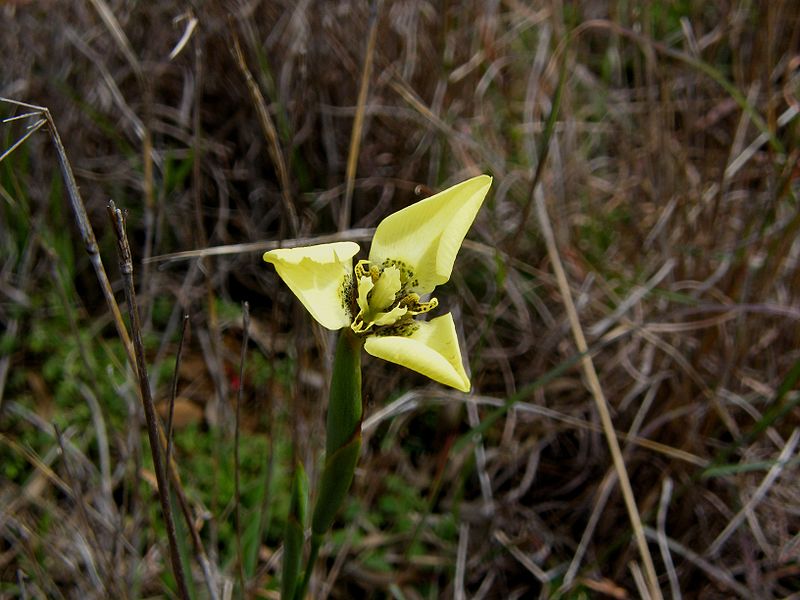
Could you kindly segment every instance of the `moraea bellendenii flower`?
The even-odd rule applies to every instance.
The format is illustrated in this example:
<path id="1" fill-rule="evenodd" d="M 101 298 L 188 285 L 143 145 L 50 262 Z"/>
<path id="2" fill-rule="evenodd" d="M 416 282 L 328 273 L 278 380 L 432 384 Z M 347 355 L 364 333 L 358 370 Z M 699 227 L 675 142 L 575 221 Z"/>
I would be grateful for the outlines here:
<path id="1" fill-rule="evenodd" d="M 352 262 L 360 247 L 354 242 L 341 242 L 270 251 L 264 254 L 264 260 L 273 264 L 279 275 L 316 320 L 327 329 L 336 330 L 349 327 L 355 334 L 364 338 L 364 347 L 370 355 L 407 367 L 441 383 L 463 391 L 470 391 L 470 382 L 464 368 L 453 319 L 450 313 L 428 320 L 417 318 L 439 306 L 437 299 L 429 296 L 436 286 L 449 281 L 457 253 L 484 200 L 493 179 L 482 175 L 465 181 L 390 215 L 378 225 L 370 248 L 369 259 L 358 261 L 354 269 Z"/>

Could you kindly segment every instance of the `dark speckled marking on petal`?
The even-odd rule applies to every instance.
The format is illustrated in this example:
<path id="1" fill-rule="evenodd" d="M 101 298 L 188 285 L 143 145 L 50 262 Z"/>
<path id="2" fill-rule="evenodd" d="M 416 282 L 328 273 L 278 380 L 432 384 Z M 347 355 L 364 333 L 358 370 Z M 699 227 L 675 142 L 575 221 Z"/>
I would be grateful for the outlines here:
<path id="1" fill-rule="evenodd" d="M 403 319 L 403 320 L 388 326 L 377 328 L 373 334 L 374 335 L 379 337 L 388 336 L 393 336 L 410 337 L 413 333 L 419 329 L 419 324 L 412 319 Z"/>
<path id="2" fill-rule="evenodd" d="M 351 275 L 346 275 L 343 279 L 339 287 L 338 293 L 339 301 L 349 316 L 352 322 L 355 313 L 354 306 L 356 303 L 356 289 L 354 277 Z"/>

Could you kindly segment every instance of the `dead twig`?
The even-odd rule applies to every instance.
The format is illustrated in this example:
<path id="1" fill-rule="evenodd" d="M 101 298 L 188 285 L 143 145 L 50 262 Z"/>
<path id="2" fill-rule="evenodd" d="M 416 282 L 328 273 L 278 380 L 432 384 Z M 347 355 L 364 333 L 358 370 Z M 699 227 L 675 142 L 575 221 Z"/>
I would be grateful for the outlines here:
<path id="1" fill-rule="evenodd" d="M 181 333 L 179 339 L 173 376 L 168 412 L 167 426 L 166 430 L 167 443 L 165 455 L 165 463 L 170 465 L 173 442 L 173 426 L 174 408 L 177 395 L 177 387 L 183 346 L 189 318 L 189 314 L 184 314 L 182 321 Z"/>
<path id="2" fill-rule="evenodd" d="M 133 278 L 133 264 L 125 227 L 125 218 L 122 211 L 117 208 L 113 201 L 109 201 L 108 210 L 118 242 L 119 264 L 124 286 L 132 332 L 136 367 L 140 392 L 143 403 L 161 507 L 166 527 L 172 568 L 179 594 L 182 600 L 188 600 L 189 596 L 184 569 L 178 549 L 176 529 L 168 492 L 167 473 L 163 459 L 159 427 L 146 366 L 139 313 Z"/>
<path id="3" fill-rule="evenodd" d="M 289 170 L 280 145 L 278 134 L 264 97 L 258 85 L 248 67 L 237 35 L 232 33 L 233 47 L 232 51 L 237 64 L 243 76 L 255 108 L 261 129 L 268 143 L 269 153 L 274 165 L 281 186 L 281 197 L 286 215 L 289 222 L 289 228 L 292 236 L 297 236 L 299 232 L 299 220 L 291 196 L 291 184 Z"/>
<path id="4" fill-rule="evenodd" d="M 351 134 L 345 177 L 346 185 L 344 200 L 341 206 L 339 218 L 339 232 L 347 229 L 350 225 L 355 178 L 360 147 L 364 126 L 364 118 L 370 79 L 374 57 L 377 34 L 379 0 L 373 0 L 370 11 L 370 21 L 368 38 L 367 42 L 354 122 Z"/>
<path id="5" fill-rule="evenodd" d="M 102 293 L 111 312 L 116 329 L 126 351 L 131 364 L 136 364 L 131 341 L 120 310 L 110 284 L 99 252 L 99 248 L 75 179 L 71 166 L 67 158 L 65 150 L 52 116 L 47 108 L 0 97 L 0 101 L 6 102 L 27 108 L 40 113 L 42 117 L 47 123 L 52 141 L 55 147 L 60 170 L 67 190 L 70 203 L 84 246 L 88 254 L 101 288 Z"/>
<path id="6" fill-rule="evenodd" d="M 567 312 L 574 340 L 581 357 L 580 361 L 594 399 L 614 465 L 633 530 L 635 540 L 643 562 L 650 595 L 654 600 L 662 599 L 654 564 L 645 537 L 641 520 L 609 410 L 608 404 L 599 381 L 578 316 L 573 300 L 572 295 L 560 257 L 551 225 L 545 205 L 544 196 L 541 186 L 537 186 L 535 192 L 535 208 L 551 262 L 553 266 L 564 306 Z"/>

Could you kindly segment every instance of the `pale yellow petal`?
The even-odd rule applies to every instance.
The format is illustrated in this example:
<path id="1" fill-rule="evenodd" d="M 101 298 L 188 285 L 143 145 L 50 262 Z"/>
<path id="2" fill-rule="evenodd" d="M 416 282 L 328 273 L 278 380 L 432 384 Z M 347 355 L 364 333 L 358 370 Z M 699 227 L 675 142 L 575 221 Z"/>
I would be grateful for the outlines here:
<path id="1" fill-rule="evenodd" d="M 470 391 L 470 381 L 464 369 L 452 315 L 450 313 L 426 322 L 415 322 L 416 329 L 409 337 L 397 336 L 369 336 L 365 342 L 365 349 L 371 355 L 409 368 L 441 383 L 465 392 Z"/>
<path id="2" fill-rule="evenodd" d="M 457 253 L 483 202 L 493 180 L 485 174 L 465 181 L 390 215 L 378 225 L 370 252 L 370 263 L 380 265 L 389 260 L 410 271 L 410 281 L 417 283 L 411 288 L 422 294 L 429 293 L 436 286 L 449 280 Z"/>
<path id="3" fill-rule="evenodd" d="M 264 254 L 264 260 L 274 265 L 278 274 L 316 320 L 326 328 L 335 330 L 348 326 L 352 321 L 344 289 L 348 279 L 352 277 L 352 259 L 359 250 L 358 244 L 350 241 L 287 249 L 277 249 Z"/>

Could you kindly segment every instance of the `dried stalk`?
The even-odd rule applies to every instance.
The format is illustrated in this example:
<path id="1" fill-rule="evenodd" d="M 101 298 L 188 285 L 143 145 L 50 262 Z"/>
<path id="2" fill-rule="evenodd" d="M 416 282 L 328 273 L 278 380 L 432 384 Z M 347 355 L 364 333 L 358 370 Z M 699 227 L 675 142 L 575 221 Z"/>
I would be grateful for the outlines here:
<path id="1" fill-rule="evenodd" d="M 233 54 L 239 68 L 245 78 L 246 84 L 255 108 L 262 131 L 268 143 L 269 153 L 274 165 L 281 186 L 281 197 L 288 220 L 292 236 L 296 237 L 299 232 L 299 220 L 291 196 L 291 185 L 288 167 L 279 143 L 278 133 L 269 112 L 264 96 L 249 69 L 239 42 L 238 36 L 234 32 L 233 36 Z"/>
<path id="2" fill-rule="evenodd" d="M 170 464 L 171 460 L 173 441 L 173 429 L 174 407 L 177 395 L 177 387 L 182 353 L 189 316 L 188 314 L 184 314 L 182 321 L 181 333 L 179 339 L 174 370 L 168 411 L 167 428 L 166 435 L 167 439 L 165 464 Z"/>
<path id="3" fill-rule="evenodd" d="M 125 229 L 125 218 L 121 210 L 117 209 L 113 201 L 109 201 L 108 210 L 118 241 L 119 264 L 124 286 L 132 332 L 139 386 L 143 403 L 161 507 L 166 527 L 172 568 L 180 598 L 188 600 L 189 596 L 183 566 L 178 550 L 176 529 L 169 497 L 167 476 L 162 454 L 161 436 L 147 372 L 138 307 L 133 278 L 133 266 L 130 248 Z"/>
<path id="4" fill-rule="evenodd" d="M 581 356 L 581 364 L 595 402 L 620 485 L 640 555 L 644 565 L 646 577 L 651 598 L 658 600 L 662 599 L 654 564 L 646 540 L 641 519 L 610 414 L 609 408 L 597 375 L 579 319 L 559 253 L 544 201 L 544 196 L 541 186 L 537 186 L 535 192 L 535 208 L 562 298 L 569 320 L 576 346 Z"/>
<path id="5" fill-rule="evenodd" d="M 59 134 L 49 110 L 45 107 L 33 105 L 0 97 L 0 100 L 39 112 L 49 128 L 51 139 L 55 147 L 58 162 L 82 241 L 87 252 L 101 287 L 102 292 L 113 318 L 116 329 L 126 351 L 130 364 L 135 364 L 135 357 L 130 337 L 109 281 L 99 252 L 99 248 L 75 179 L 74 175 Z"/>
<path id="6" fill-rule="evenodd" d="M 378 0 L 373 0 L 370 12 L 370 26 L 359 91 L 351 136 L 346 169 L 346 184 L 345 195 L 339 217 L 339 232 L 347 229 L 350 225 L 351 214 L 356 172 L 359 153 L 364 125 L 364 117 L 377 35 L 377 26 Z"/>

